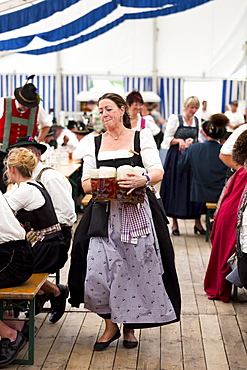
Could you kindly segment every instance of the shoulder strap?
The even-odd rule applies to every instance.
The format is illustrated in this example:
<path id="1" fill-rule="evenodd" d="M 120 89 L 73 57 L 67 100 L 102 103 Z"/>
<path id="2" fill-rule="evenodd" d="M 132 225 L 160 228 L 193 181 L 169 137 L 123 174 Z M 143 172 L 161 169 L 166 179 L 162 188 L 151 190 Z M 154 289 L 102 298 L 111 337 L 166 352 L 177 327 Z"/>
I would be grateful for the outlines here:
<path id="1" fill-rule="evenodd" d="M 95 154 L 96 164 L 97 162 L 98 154 L 102 139 L 102 134 L 99 135 L 94 137 L 95 147 Z"/>
<path id="2" fill-rule="evenodd" d="M 141 155 L 140 138 L 140 131 L 135 131 L 134 142 L 134 150 L 135 152 L 133 158 L 133 164 L 131 165 L 137 166 L 144 167 L 142 161 Z"/>
<path id="3" fill-rule="evenodd" d="M 49 169 L 53 169 L 54 171 L 54 168 L 50 167 L 45 167 L 43 168 L 42 168 L 38 175 L 37 175 L 35 179 L 38 183 L 39 182 L 44 171 Z"/>
<path id="4" fill-rule="evenodd" d="M 183 122 L 182 115 L 178 115 L 179 125 L 179 127 L 183 127 Z"/>
<path id="5" fill-rule="evenodd" d="M 142 116 L 141 121 L 141 129 L 144 129 L 146 126 L 146 121 Z"/>
<path id="6" fill-rule="evenodd" d="M 196 126 L 197 130 L 199 126 L 199 122 L 197 117 L 195 116 L 194 115 Z"/>
<path id="7" fill-rule="evenodd" d="M 40 182 L 37 181 L 39 185 L 36 184 L 28 181 L 27 184 L 34 186 L 40 190 L 42 189 L 40 188 L 45 189 L 44 185 Z"/>

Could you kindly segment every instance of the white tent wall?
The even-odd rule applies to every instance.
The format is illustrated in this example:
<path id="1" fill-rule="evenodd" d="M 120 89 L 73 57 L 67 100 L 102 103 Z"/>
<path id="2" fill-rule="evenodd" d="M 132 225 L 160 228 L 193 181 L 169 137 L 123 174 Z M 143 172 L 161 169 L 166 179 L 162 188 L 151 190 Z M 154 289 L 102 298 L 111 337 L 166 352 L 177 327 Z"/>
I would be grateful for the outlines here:
<path id="1" fill-rule="evenodd" d="M 238 81 L 230 82 L 231 74 L 235 72 L 238 66 L 247 65 L 246 41 L 247 37 L 247 0 L 213 0 L 203 5 L 178 13 L 153 19 L 147 19 L 127 20 L 107 32 L 76 46 L 57 52 L 41 55 L 32 55 L 16 53 L 2 53 L 0 59 L 0 69 L 2 76 L 0 87 L 1 97 L 10 94 L 11 88 L 7 89 L 6 81 L 14 76 L 36 74 L 39 78 L 39 91 L 42 95 L 46 109 L 53 108 L 68 110 L 78 110 L 74 97 L 79 91 L 89 89 L 90 75 L 107 76 L 134 77 L 139 79 L 150 78 L 156 82 L 156 92 L 163 94 L 161 108 L 166 116 L 172 113 L 178 113 L 181 109 L 184 97 L 183 81 L 191 79 L 200 81 L 200 83 L 216 80 L 222 82 L 221 106 L 219 110 L 232 99 L 238 99 L 240 92 L 239 88 L 233 89 L 229 86 L 238 85 Z M 35 37 L 31 44 L 36 47 L 45 41 Z M 246 100 L 246 83 L 241 89 L 241 94 Z M 91 8 L 98 1 L 83 0 L 85 4 L 89 1 Z M 243 73 L 241 80 L 246 81 L 246 70 L 242 69 Z M 48 84 L 48 80 L 53 81 L 52 87 Z M 55 91 L 57 86 L 61 86 L 60 91 Z M 16 87 L 14 81 L 10 87 Z M 0 40 L 6 36 L 0 35 Z M 81 78 L 84 83 L 78 83 Z M 151 88 L 155 89 L 154 82 Z"/>
<path id="2" fill-rule="evenodd" d="M 158 75 L 206 78 L 229 78 L 236 68 L 240 60 L 244 59 L 245 51 L 245 42 L 247 39 L 247 1 L 237 0 L 216 0 L 184 12 L 171 15 L 168 17 L 158 18 L 159 37 L 158 40 Z"/>

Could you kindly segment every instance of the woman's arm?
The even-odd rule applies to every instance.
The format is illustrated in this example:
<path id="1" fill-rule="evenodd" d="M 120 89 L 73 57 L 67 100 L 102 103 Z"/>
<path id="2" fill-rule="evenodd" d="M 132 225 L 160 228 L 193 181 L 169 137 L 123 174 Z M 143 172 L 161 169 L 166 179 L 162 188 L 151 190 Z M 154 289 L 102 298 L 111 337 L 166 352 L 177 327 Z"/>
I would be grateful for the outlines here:
<path id="1" fill-rule="evenodd" d="M 89 179 L 85 179 L 87 180 L 82 181 L 82 187 L 84 191 L 86 194 L 90 194 L 92 191 L 91 184 L 91 180 Z"/>

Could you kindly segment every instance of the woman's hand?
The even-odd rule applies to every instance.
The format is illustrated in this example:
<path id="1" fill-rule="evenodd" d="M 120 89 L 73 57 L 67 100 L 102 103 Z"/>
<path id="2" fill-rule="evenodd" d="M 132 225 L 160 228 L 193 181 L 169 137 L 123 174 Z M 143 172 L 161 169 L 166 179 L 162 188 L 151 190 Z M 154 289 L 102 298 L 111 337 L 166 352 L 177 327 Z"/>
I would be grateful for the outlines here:
<path id="1" fill-rule="evenodd" d="M 122 178 L 118 180 L 118 185 L 121 187 L 126 188 L 130 188 L 130 189 L 127 194 L 129 194 L 136 188 L 142 187 L 146 185 L 147 181 L 147 177 L 143 175 L 133 174 L 127 174 L 128 177 Z"/>
<path id="2" fill-rule="evenodd" d="M 189 146 L 195 141 L 191 138 L 189 138 L 185 140 L 185 148 L 189 148 Z"/>
<path id="3" fill-rule="evenodd" d="M 183 151 L 185 148 L 185 141 L 182 139 L 176 139 L 180 142 L 178 142 L 179 146 L 179 151 L 182 152 L 183 152 Z"/>

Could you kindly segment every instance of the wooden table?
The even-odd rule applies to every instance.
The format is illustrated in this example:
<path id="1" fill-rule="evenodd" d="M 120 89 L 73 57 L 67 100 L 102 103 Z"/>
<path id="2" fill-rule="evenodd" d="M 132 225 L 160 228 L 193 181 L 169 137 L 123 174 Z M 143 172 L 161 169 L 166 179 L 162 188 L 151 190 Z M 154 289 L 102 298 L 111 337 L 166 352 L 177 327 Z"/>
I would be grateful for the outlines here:
<path id="1" fill-rule="evenodd" d="M 66 177 L 70 181 L 72 188 L 72 196 L 74 200 L 75 204 L 75 209 L 77 212 L 77 207 L 78 187 L 78 182 L 79 170 L 81 167 L 81 162 L 77 160 L 72 160 L 68 159 L 68 163 L 66 164 L 62 164 L 56 167 L 56 169 Z"/>
<path id="2" fill-rule="evenodd" d="M 61 173 L 67 178 L 70 179 L 71 176 L 77 171 L 78 171 L 81 166 L 81 162 L 80 162 L 76 160 L 68 160 L 68 162 L 67 164 L 63 164 L 59 165 L 56 169 Z"/>

